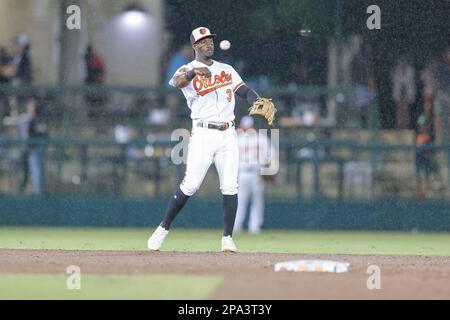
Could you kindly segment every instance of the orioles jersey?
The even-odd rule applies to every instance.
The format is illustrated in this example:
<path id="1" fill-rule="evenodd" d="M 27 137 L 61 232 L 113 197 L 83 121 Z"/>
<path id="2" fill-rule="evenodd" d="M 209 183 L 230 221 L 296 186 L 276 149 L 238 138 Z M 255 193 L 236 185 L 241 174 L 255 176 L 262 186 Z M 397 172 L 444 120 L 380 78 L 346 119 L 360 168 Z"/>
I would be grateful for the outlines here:
<path id="1" fill-rule="evenodd" d="M 202 77 L 197 75 L 187 86 L 181 89 L 186 99 L 188 107 L 191 109 L 191 118 L 194 120 L 201 120 L 221 122 L 229 122 L 234 120 L 235 97 L 234 94 L 244 83 L 242 79 L 232 66 L 222 63 L 213 60 L 211 67 L 198 61 L 194 60 L 186 65 L 182 66 L 175 74 L 169 82 L 170 85 L 175 86 L 173 78 L 177 75 L 185 73 L 195 68 L 206 67 L 211 71 L 211 78 Z"/>

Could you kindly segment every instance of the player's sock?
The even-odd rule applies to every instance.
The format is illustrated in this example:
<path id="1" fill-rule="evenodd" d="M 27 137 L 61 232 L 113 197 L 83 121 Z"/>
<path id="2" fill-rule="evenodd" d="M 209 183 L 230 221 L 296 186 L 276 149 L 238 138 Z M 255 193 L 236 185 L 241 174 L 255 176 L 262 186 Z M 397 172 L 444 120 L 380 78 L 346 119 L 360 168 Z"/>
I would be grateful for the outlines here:
<path id="1" fill-rule="evenodd" d="M 169 204 L 168 208 L 167 208 L 165 216 L 161 224 L 160 224 L 164 229 L 169 230 L 170 226 L 177 215 L 182 209 L 186 203 L 189 198 L 189 196 L 185 195 L 180 189 L 179 187 L 178 187 Z"/>
<path id="2" fill-rule="evenodd" d="M 224 236 L 232 236 L 236 215 L 238 202 L 238 198 L 237 194 L 235 195 L 223 195 L 223 199 L 224 221 Z"/>

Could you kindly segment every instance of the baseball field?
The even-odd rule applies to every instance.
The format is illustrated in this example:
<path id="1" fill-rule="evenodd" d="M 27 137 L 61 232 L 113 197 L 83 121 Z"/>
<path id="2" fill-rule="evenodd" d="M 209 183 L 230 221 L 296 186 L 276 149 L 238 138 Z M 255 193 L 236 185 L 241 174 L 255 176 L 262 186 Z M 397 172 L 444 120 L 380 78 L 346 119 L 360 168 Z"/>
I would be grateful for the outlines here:
<path id="1" fill-rule="evenodd" d="M 161 252 L 147 252 L 146 241 L 151 230 L 144 229 L 10 228 L 0 228 L 0 299 L 250 299 L 450 299 L 450 233 L 424 233 L 312 231 L 266 231 L 259 235 L 239 234 L 234 237 L 241 252 L 235 254 L 219 253 L 221 230 L 197 230 L 173 229 Z M 344 273 L 274 273 L 275 262 L 301 259 L 322 259 L 350 262 L 349 272 Z M 67 283 L 72 275 L 67 272 L 69 266 L 79 267 L 80 273 L 79 281 L 80 289 L 68 290 Z M 368 266 L 379 266 L 380 289 L 368 289 L 367 283 L 372 274 L 368 273 Z"/>

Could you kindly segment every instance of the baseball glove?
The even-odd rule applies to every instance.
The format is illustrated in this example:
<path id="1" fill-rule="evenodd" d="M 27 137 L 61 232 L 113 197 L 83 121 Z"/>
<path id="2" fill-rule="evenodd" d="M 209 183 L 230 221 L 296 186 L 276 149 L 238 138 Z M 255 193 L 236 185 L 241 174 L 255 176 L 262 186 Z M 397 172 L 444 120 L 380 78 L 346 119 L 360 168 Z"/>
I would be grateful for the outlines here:
<path id="1" fill-rule="evenodd" d="M 277 108 L 273 105 L 272 99 L 262 98 L 258 98 L 249 109 L 249 115 L 260 115 L 265 117 L 269 125 L 273 125 L 273 123 L 275 119 L 275 113 L 277 112 Z"/>

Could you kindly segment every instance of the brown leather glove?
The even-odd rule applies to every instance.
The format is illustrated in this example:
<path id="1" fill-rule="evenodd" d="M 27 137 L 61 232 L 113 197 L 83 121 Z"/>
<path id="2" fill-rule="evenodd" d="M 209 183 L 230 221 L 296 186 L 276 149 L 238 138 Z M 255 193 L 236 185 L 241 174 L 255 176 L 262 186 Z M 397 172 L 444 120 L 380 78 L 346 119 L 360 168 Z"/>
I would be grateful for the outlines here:
<path id="1" fill-rule="evenodd" d="M 275 113 L 277 112 L 277 108 L 275 106 L 272 101 L 272 99 L 262 98 L 258 98 L 254 103 L 249 109 L 249 115 L 260 115 L 265 117 L 268 123 L 268 124 L 272 126 L 275 119 Z"/>

